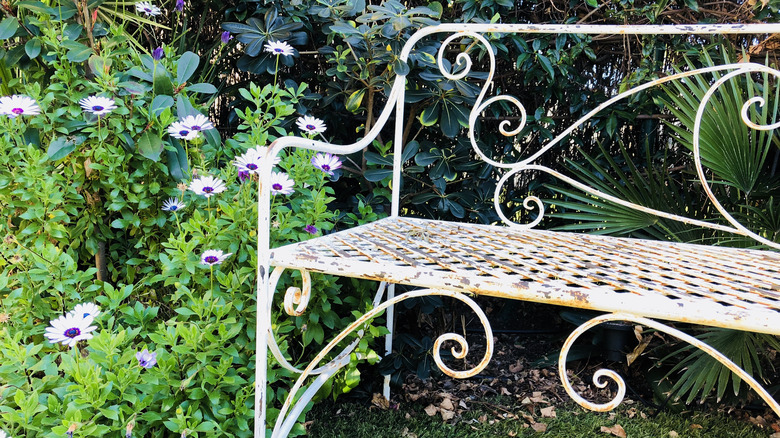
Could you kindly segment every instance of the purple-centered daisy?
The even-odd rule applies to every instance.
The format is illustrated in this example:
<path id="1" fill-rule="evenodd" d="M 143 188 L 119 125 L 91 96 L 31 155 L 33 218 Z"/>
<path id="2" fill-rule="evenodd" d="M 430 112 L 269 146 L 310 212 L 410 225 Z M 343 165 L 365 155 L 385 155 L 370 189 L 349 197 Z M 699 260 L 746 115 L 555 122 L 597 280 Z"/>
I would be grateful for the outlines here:
<path id="1" fill-rule="evenodd" d="M 135 4 L 137 13 L 142 13 L 148 16 L 157 16 L 161 14 L 162 10 L 158 7 L 147 1 L 143 1 Z"/>
<path id="2" fill-rule="evenodd" d="M 100 96 L 90 96 L 80 100 L 79 103 L 84 110 L 97 116 L 101 116 L 108 113 L 117 108 L 113 99 Z"/>
<path id="3" fill-rule="evenodd" d="M 163 203 L 162 210 L 165 211 L 175 212 L 186 207 L 186 204 L 182 203 L 178 198 L 170 198 Z"/>
<path id="4" fill-rule="evenodd" d="M 167 130 L 169 134 L 173 137 L 184 140 L 192 140 L 199 137 L 200 133 L 199 131 L 194 131 L 192 130 L 181 122 L 177 121 L 170 124 Z"/>
<path id="5" fill-rule="evenodd" d="M 35 100 L 25 95 L 14 95 L 8 96 L 0 97 L 0 114 L 6 115 L 10 118 L 14 118 L 23 115 L 35 115 L 40 113 L 40 108 Z"/>
<path id="6" fill-rule="evenodd" d="M 158 363 L 156 358 L 157 352 L 150 353 L 146 348 L 140 352 L 136 352 L 136 358 L 138 361 L 140 366 L 146 369 L 149 369 L 153 367 Z"/>
<path id="7" fill-rule="evenodd" d="M 332 176 L 335 170 L 339 169 L 342 165 L 342 161 L 338 157 L 333 155 L 329 153 L 317 153 L 312 159 L 311 161 L 314 166 L 327 174 Z"/>
<path id="8" fill-rule="evenodd" d="M 294 54 L 294 50 L 292 46 L 285 42 L 279 41 L 269 41 L 264 47 L 265 51 L 276 55 L 280 55 L 289 56 Z"/>
<path id="9" fill-rule="evenodd" d="M 188 128 L 192 131 L 200 131 L 204 130 L 213 129 L 214 127 L 210 120 L 206 117 L 201 114 L 198 114 L 194 116 L 190 115 L 179 121 L 184 127 Z"/>
<path id="10" fill-rule="evenodd" d="M 310 134 L 321 133 L 325 131 L 326 127 L 323 121 L 317 118 L 309 116 L 302 116 L 297 119 L 296 123 L 299 128 L 300 129 Z"/>
<path id="11" fill-rule="evenodd" d="M 210 176 L 203 176 L 192 181 L 188 189 L 199 195 L 202 195 L 208 198 L 213 195 L 225 191 L 226 187 L 224 183 L 221 179 Z"/>
<path id="12" fill-rule="evenodd" d="M 253 174 L 258 172 L 260 166 L 268 151 L 268 148 L 259 145 L 248 150 L 243 155 L 236 157 L 234 164 L 239 171 L 246 171 Z M 282 159 L 277 155 L 274 160 L 274 165 L 277 165 Z"/>
<path id="13" fill-rule="evenodd" d="M 220 250 L 206 250 L 201 256 L 201 263 L 205 265 L 211 266 L 215 265 L 220 264 L 226 260 L 233 253 L 224 253 Z"/>
<path id="14" fill-rule="evenodd" d="M 69 313 L 50 322 L 51 326 L 46 328 L 44 336 L 52 343 L 60 343 L 72 347 L 76 345 L 79 341 L 91 339 L 93 336 L 91 332 L 95 330 L 97 326 L 92 326 L 93 318 L 92 316 L 85 318 L 80 315 Z"/>
<path id="15" fill-rule="evenodd" d="M 78 316 L 85 319 L 90 317 L 94 319 L 101 313 L 99 307 L 95 304 L 91 302 L 83 303 L 77 304 L 74 308 L 69 314 L 74 316 Z"/>
<path id="16" fill-rule="evenodd" d="M 279 194 L 284 195 L 288 195 L 294 192 L 294 180 L 290 179 L 286 173 L 282 172 L 272 172 L 270 180 L 271 184 L 271 193 L 275 195 Z"/>
<path id="17" fill-rule="evenodd" d="M 304 227 L 304 231 L 305 231 L 313 235 L 316 234 L 317 234 L 318 230 L 314 225 L 309 224 Z"/>

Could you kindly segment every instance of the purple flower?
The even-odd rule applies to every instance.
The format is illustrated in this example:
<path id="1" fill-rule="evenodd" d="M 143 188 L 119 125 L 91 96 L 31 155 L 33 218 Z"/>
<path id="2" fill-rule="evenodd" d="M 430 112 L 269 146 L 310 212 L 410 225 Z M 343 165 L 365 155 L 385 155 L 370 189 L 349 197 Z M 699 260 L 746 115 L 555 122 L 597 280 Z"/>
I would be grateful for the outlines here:
<path id="1" fill-rule="evenodd" d="M 205 250 L 201 256 L 201 264 L 209 266 L 220 264 L 226 260 L 233 253 L 224 253 L 220 250 Z"/>
<path id="2" fill-rule="evenodd" d="M 341 168 L 342 164 L 341 160 L 336 156 L 329 153 L 321 154 L 323 153 L 317 153 L 312 159 L 311 161 L 314 166 L 315 167 L 321 170 L 325 173 L 332 176 L 335 170 Z"/>
<path id="3" fill-rule="evenodd" d="M 157 364 L 156 356 L 157 352 L 151 353 L 146 349 L 142 351 L 136 353 L 136 357 L 138 361 L 140 366 L 146 369 L 149 369 L 153 367 Z"/>
<path id="4" fill-rule="evenodd" d="M 303 230 L 313 235 L 316 234 L 317 234 L 318 230 L 315 226 L 311 225 L 306 225 Z"/>
<path id="5" fill-rule="evenodd" d="M 250 172 L 245 170 L 241 170 L 239 171 L 238 172 L 238 178 L 240 183 L 242 183 L 246 181 L 250 176 Z"/>
<path id="6" fill-rule="evenodd" d="M 178 12 L 182 12 L 184 8 L 184 0 L 177 0 L 175 6 L 175 10 Z"/>
<path id="7" fill-rule="evenodd" d="M 152 56 L 154 60 L 154 61 L 158 61 L 162 59 L 164 55 L 164 51 L 162 47 L 158 47 L 153 50 Z"/>
<path id="8" fill-rule="evenodd" d="M 224 31 L 221 35 L 221 41 L 223 44 L 227 44 L 232 38 L 229 31 Z"/>

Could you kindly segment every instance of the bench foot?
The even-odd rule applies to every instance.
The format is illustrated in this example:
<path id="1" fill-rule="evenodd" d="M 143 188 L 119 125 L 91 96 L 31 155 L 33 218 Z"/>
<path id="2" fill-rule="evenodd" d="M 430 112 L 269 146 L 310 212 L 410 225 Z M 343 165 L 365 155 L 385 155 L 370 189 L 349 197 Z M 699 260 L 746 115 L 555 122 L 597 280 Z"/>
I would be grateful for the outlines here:
<path id="1" fill-rule="evenodd" d="M 688 343 L 700 349 L 727 367 L 753 388 L 778 416 L 780 416 L 780 404 L 765 390 L 761 384 L 727 357 L 707 344 L 692 336 L 662 323 L 646 318 L 624 313 L 613 313 L 599 316 L 592 319 L 579 326 L 567 339 L 560 353 L 558 369 L 561 380 L 565 390 L 574 401 L 586 409 L 603 412 L 612 410 L 620 404 L 625 396 L 626 389 L 625 380 L 613 370 L 601 369 L 594 373 L 593 382 L 599 388 L 603 388 L 608 384 L 610 379 L 618 385 L 618 392 L 611 401 L 602 404 L 590 402 L 579 395 L 573 388 L 566 372 L 566 359 L 570 350 L 577 338 L 591 328 L 605 322 L 612 321 L 631 321 L 671 335 Z"/>

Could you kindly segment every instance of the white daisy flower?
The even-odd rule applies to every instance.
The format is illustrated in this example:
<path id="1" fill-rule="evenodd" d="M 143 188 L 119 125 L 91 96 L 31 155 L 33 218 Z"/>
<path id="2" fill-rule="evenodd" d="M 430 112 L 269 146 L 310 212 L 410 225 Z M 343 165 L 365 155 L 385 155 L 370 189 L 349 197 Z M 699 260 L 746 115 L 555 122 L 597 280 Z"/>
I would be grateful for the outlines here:
<path id="1" fill-rule="evenodd" d="M 142 13 L 148 16 L 157 16 L 161 14 L 162 10 L 158 7 L 147 1 L 143 1 L 135 4 L 137 13 Z"/>
<path id="2" fill-rule="evenodd" d="M 342 165 L 342 161 L 336 156 L 329 153 L 317 153 L 312 159 L 311 161 L 314 166 L 327 174 L 332 176 L 335 170 L 339 169 Z"/>
<path id="3" fill-rule="evenodd" d="M 79 103 L 83 109 L 97 116 L 100 116 L 108 113 L 117 108 L 113 99 L 100 96 L 90 96 L 80 100 Z"/>
<path id="4" fill-rule="evenodd" d="M 212 266 L 223 262 L 233 253 L 224 253 L 220 250 L 206 250 L 201 256 L 201 263 L 205 265 Z"/>
<path id="5" fill-rule="evenodd" d="M 266 156 L 269 148 L 258 145 L 254 148 L 248 150 L 242 155 L 236 158 L 233 164 L 237 167 L 239 171 L 245 171 L 253 174 L 258 172 L 262 161 Z M 274 160 L 274 165 L 280 164 L 281 158 L 277 155 Z"/>
<path id="6" fill-rule="evenodd" d="M 279 41 L 270 41 L 264 45 L 265 51 L 276 55 L 281 55 L 288 56 L 294 54 L 294 50 L 292 46 L 285 42 Z"/>
<path id="7" fill-rule="evenodd" d="M 92 316 L 85 318 L 80 315 L 71 313 L 68 314 L 51 321 L 51 326 L 47 327 L 44 335 L 51 343 L 61 343 L 73 347 L 80 341 L 90 339 L 94 336 L 90 333 L 95 330 L 97 326 L 92 326 L 93 318 Z"/>
<path id="8" fill-rule="evenodd" d="M 210 120 L 206 117 L 201 114 L 194 116 L 187 116 L 183 119 L 179 120 L 181 124 L 192 131 L 200 131 L 204 130 L 213 129 L 214 127 Z"/>
<path id="9" fill-rule="evenodd" d="M 271 193 L 275 195 L 277 194 L 288 195 L 294 192 L 294 180 L 290 179 L 286 173 L 282 172 L 272 172 L 271 177 Z"/>
<path id="10" fill-rule="evenodd" d="M 10 96 L 0 97 L 0 114 L 6 115 L 10 118 L 14 118 L 21 115 L 35 115 L 40 113 L 40 108 L 35 100 L 25 95 L 14 95 Z"/>
<path id="11" fill-rule="evenodd" d="M 170 198 L 163 203 L 162 210 L 165 211 L 175 212 L 186 207 L 186 204 L 182 203 L 178 198 Z"/>
<path id="12" fill-rule="evenodd" d="M 210 176 L 203 176 L 192 181 L 188 189 L 199 195 L 203 195 L 207 198 L 215 194 L 220 193 L 226 190 L 226 187 L 223 181 L 218 178 Z"/>
<path id="13" fill-rule="evenodd" d="M 77 304 L 73 310 L 68 314 L 75 316 L 80 317 L 85 319 L 90 317 L 94 319 L 101 313 L 99 307 L 95 304 L 91 302 L 83 303 Z"/>
<path id="14" fill-rule="evenodd" d="M 0 430 L 0 438 L 8 438 L 7 434 L 2 430 Z"/>
<path id="15" fill-rule="evenodd" d="M 306 132 L 311 134 L 324 132 L 327 129 L 323 121 L 317 118 L 309 116 L 303 116 L 298 118 L 296 122 L 299 129 Z"/>
<path id="16" fill-rule="evenodd" d="M 199 137 L 200 133 L 201 132 L 192 130 L 181 122 L 172 122 L 169 126 L 167 130 L 170 135 L 176 138 L 186 140 L 192 140 Z"/>

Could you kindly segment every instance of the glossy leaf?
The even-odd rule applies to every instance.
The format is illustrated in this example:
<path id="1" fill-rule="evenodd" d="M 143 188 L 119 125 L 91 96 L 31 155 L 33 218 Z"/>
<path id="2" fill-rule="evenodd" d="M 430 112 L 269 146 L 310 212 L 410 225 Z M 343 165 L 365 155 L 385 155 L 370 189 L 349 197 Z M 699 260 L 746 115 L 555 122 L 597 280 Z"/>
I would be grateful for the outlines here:
<path id="1" fill-rule="evenodd" d="M 6 40 L 14 36 L 16 32 L 19 27 L 17 20 L 13 17 L 8 17 L 1 21 L 0 22 L 0 40 Z"/>

